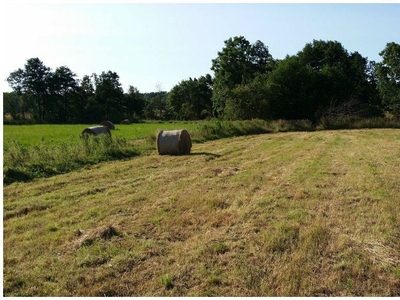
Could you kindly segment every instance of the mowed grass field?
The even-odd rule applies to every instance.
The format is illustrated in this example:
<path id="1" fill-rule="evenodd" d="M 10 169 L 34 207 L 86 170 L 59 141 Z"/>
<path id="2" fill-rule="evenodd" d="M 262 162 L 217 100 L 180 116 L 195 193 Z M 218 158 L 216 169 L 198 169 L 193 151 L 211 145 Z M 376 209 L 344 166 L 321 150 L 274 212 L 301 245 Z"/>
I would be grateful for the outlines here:
<path id="1" fill-rule="evenodd" d="M 101 163 L 84 170 L 25 183 L 14 183 L 4 187 L 3 214 L 3 289 L 4 296 L 400 296 L 400 131 L 395 129 L 377 129 L 279 133 L 229 138 L 193 145 L 191 156 L 159 156 L 156 152 L 122 161 Z"/>

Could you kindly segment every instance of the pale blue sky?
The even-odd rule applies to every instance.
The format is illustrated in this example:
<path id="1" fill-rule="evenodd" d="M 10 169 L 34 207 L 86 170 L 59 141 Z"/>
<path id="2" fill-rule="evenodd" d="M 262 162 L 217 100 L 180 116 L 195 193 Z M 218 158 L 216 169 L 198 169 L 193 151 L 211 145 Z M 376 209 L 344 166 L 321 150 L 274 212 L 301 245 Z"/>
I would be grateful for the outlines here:
<path id="1" fill-rule="evenodd" d="M 302 50 L 305 44 L 317 40 L 337 40 L 350 52 L 356 51 L 371 60 L 380 61 L 379 52 L 383 50 L 388 42 L 400 43 L 400 4 L 369 4 L 365 3 L 347 4 L 340 3 L 332 4 L 299 4 L 295 3 L 283 4 L 262 3 L 248 4 L 184 3 L 162 4 L 115 3 L 61 3 L 41 2 L 33 4 L 15 2 L 3 3 L 2 13 L 3 47 L 3 65 L 1 72 L 3 91 L 11 91 L 5 79 L 13 71 L 24 66 L 27 59 L 37 57 L 54 71 L 56 67 L 67 66 L 81 78 L 85 75 L 110 71 L 116 72 L 120 77 L 120 81 L 125 93 L 130 85 L 137 87 L 140 92 L 153 92 L 161 85 L 162 89 L 168 91 L 182 80 L 209 74 L 213 75 L 211 69 L 211 60 L 217 57 L 217 52 L 222 50 L 225 41 L 231 37 L 242 35 L 252 43 L 260 40 L 266 45 L 274 58 L 284 58 L 287 54 L 293 55 Z"/>

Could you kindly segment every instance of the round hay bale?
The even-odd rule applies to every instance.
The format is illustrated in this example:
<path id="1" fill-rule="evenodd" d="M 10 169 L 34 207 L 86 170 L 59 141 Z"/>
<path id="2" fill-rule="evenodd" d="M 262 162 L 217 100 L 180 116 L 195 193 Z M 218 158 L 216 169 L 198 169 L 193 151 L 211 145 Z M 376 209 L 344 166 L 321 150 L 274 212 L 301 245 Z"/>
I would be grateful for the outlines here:
<path id="1" fill-rule="evenodd" d="M 190 136 L 187 130 L 177 130 L 163 131 L 163 130 L 158 133 L 157 138 L 157 145 L 158 153 L 161 155 L 167 154 L 172 155 L 181 155 L 190 154 L 192 144 Z"/>
<path id="2" fill-rule="evenodd" d="M 104 121 L 100 123 L 100 125 L 105 126 L 111 130 L 115 130 L 115 128 L 114 124 L 110 121 Z"/>
<path id="3" fill-rule="evenodd" d="M 100 125 L 101 126 L 96 126 L 85 128 L 82 132 L 81 136 L 84 136 L 85 134 L 96 135 L 102 134 L 106 134 L 110 136 L 111 136 L 111 133 L 108 127 Z"/>
<path id="4" fill-rule="evenodd" d="M 121 124 L 127 124 L 127 125 L 131 124 L 131 121 L 129 119 L 125 119 L 121 121 Z"/>

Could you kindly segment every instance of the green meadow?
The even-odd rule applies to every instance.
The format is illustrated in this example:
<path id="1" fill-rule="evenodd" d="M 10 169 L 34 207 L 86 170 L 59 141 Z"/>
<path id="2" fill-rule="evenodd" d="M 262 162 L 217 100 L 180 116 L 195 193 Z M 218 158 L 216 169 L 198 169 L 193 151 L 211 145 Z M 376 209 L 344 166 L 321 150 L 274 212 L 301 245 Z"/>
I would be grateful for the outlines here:
<path id="1" fill-rule="evenodd" d="M 43 124 L 39 125 L 3 125 L 3 133 L 4 145 L 7 146 L 8 142 L 12 140 L 18 141 L 23 145 L 29 146 L 44 142 L 45 144 L 64 142 L 70 142 L 78 139 L 85 128 L 93 126 L 98 126 L 98 124 L 84 124 L 64 125 Z M 150 135 L 156 135 L 159 130 L 169 130 L 180 129 L 193 130 L 197 125 L 196 123 L 192 122 L 151 123 L 145 122 L 147 123 L 138 123 L 127 125 L 123 125 L 115 124 L 115 130 L 112 130 L 112 136 L 129 140 L 133 140 L 146 137 Z"/>

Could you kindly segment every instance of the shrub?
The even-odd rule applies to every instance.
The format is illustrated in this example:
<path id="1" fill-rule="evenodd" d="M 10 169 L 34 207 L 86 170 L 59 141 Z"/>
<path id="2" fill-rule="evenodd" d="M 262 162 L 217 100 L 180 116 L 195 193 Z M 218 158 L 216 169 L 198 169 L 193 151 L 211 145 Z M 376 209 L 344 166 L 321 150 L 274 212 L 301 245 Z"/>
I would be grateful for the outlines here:
<path id="1" fill-rule="evenodd" d="M 330 118 L 322 118 L 318 126 L 317 125 L 317 130 L 324 130 L 347 129 L 353 129 L 374 128 L 400 128 L 400 120 L 393 118 L 384 118 L 380 117 L 372 118 L 362 118 L 344 117 L 334 119 Z"/>

